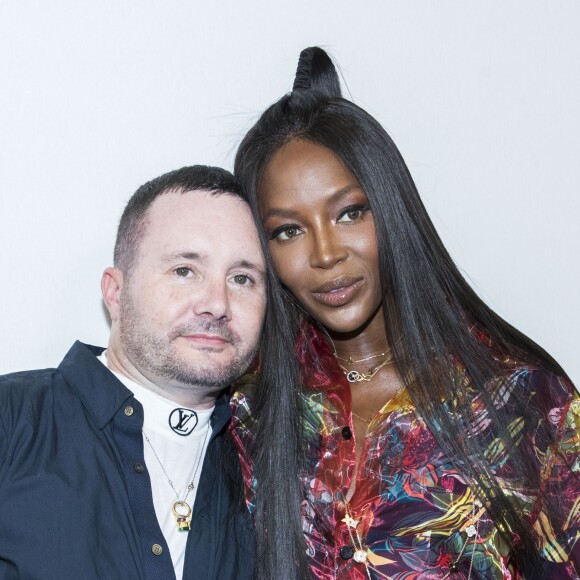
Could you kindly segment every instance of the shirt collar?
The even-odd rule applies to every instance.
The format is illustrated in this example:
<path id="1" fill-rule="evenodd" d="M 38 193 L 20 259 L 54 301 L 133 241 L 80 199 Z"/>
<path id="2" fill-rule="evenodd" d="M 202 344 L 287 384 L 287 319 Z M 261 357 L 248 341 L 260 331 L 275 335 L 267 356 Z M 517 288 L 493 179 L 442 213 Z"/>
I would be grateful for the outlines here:
<path id="1" fill-rule="evenodd" d="M 111 420 L 122 405 L 133 395 L 96 357 L 103 352 L 104 348 L 86 345 L 76 340 L 58 368 L 69 384 L 73 388 L 92 417 L 97 427 L 101 429 Z"/>
<path id="2" fill-rule="evenodd" d="M 89 345 L 76 341 L 58 367 L 69 385 L 74 389 L 93 419 L 98 428 L 102 429 L 114 417 L 117 412 L 134 394 L 104 365 L 96 358 L 106 349 Z M 214 413 L 211 419 L 212 431 L 214 436 L 223 429 L 228 422 L 231 414 L 226 390 L 217 399 Z"/>

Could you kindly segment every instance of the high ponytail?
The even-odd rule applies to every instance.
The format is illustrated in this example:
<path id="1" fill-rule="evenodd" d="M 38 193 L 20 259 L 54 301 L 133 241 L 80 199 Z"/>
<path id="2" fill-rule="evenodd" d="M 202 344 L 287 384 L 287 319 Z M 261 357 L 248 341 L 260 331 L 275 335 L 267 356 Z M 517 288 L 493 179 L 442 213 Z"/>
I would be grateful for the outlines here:
<path id="1" fill-rule="evenodd" d="M 342 97 L 339 78 L 334 64 L 326 52 L 318 47 L 310 47 L 301 51 L 293 86 L 293 92 L 298 91 L 308 91 L 315 90 L 321 93 L 328 98 Z"/>
<path id="2" fill-rule="evenodd" d="M 301 52 L 293 85 L 293 89 L 288 98 L 286 115 L 291 119 L 300 119 L 306 116 L 316 115 L 320 108 L 326 105 L 331 98 L 341 98 L 340 81 L 334 64 L 326 52 L 318 47 L 310 47 Z"/>

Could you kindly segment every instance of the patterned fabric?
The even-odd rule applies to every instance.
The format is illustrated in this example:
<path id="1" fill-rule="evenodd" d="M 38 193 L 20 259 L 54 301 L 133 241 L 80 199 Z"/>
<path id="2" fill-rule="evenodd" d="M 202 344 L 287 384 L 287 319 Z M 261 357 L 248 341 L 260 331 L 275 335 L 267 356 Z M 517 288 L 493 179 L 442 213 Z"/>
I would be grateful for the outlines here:
<path id="1" fill-rule="evenodd" d="M 368 425 L 359 473 L 355 475 L 355 444 L 350 406 L 350 386 L 341 373 L 331 371 L 331 385 L 308 384 L 304 394 L 307 465 L 301 477 L 306 494 L 302 514 L 304 535 L 314 577 L 324 579 L 390 578 L 399 580 L 440 579 L 518 579 L 523 577 L 509 562 L 508 549 L 490 518 L 459 471 L 451 464 L 418 414 L 405 390 L 384 406 Z M 579 565 L 580 469 L 580 402 L 572 386 L 563 379 L 538 369 L 516 368 L 507 379 L 489 387 L 495 404 L 511 414 L 510 433 L 541 475 L 541 496 L 518 479 L 500 441 L 491 436 L 490 420 L 475 394 L 472 406 L 477 415 L 477 431 L 472 434 L 486 442 L 486 454 L 503 489 L 514 498 L 532 525 L 547 566 L 545 578 L 578 578 Z M 248 507 L 252 511 L 254 482 L 246 451 L 253 436 L 251 411 L 255 382 L 250 377 L 232 398 L 235 416 L 232 430 L 240 451 L 248 492 Z M 369 569 L 356 562 L 349 547 L 358 547 L 357 532 L 366 553 Z M 319 354 L 325 369 L 333 368 L 334 358 L 323 352 Z M 560 521 L 549 521 L 546 515 L 555 505 L 562 516 Z M 356 475 L 356 489 L 348 504 L 344 501 Z M 356 528 L 347 526 L 348 515 L 358 522 Z"/>

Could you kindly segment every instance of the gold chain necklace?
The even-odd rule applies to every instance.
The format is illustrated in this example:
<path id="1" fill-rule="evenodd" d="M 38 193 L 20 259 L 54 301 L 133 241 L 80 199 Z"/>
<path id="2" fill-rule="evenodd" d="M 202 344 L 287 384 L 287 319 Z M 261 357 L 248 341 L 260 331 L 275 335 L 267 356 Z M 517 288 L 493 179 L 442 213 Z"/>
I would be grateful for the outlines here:
<path id="1" fill-rule="evenodd" d="M 404 389 L 404 384 L 400 384 L 397 388 L 394 393 L 383 402 L 380 408 L 381 409 L 390 402 L 394 400 Z M 361 416 L 354 412 L 351 407 L 351 415 L 357 418 L 362 421 L 368 425 L 370 425 L 376 415 L 376 413 L 369 418 L 365 418 Z"/>
<path id="2" fill-rule="evenodd" d="M 209 423 L 201 446 L 197 455 L 194 471 L 191 482 L 188 484 L 185 496 L 181 500 L 178 494 L 171 479 L 168 475 L 160 459 L 149 438 L 142 429 L 143 434 L 163 472 L 167 480 L 177 499 L 172 505 L 172 511 L 179 532 L 188 532 L 190 529 L 192 509 L 186 500 L 191 492 L 195 487 L 194 482 L 197 476 L 201 463 L 201 459 L 204 453 L 209 433 L 211 429 L 211 424 Z"/>
<path id="3" fill-rule="evenodd" d="M 366 423 L 367 425 L 371 423 L 373 418 L 372 416 L 370 419 L 366 419 L 361 416 L 357 414 L 351 409 L 351 415 Z"/>
<path id="4" fill-rule="evenodd" d="M 348 364 L 355 364 L 360 362 L 364 362 L 369 360 L 390 354 L 390 348 L 387 351 L 372 355 L 361 359 L 355 360 L 350 355 L 347 359 L 339 356 L 336 352 L 334 353 L 336 358 L 345 362 Z"/>
<path id="5" fill-rule="evenodd" d="M 366 381 L 364 382 L 369 382 L 378 372 L 382 368 L 393 361 L 392 355 L 387 358 L 387 359 L 377 366 L 368 370 L 366 373 L 355 370 L 354 369 L 350 370 L 344 367 L 339 363 L 339 367 L 342 369 L 345 374 L 348 381 L 352 383 Z"/>

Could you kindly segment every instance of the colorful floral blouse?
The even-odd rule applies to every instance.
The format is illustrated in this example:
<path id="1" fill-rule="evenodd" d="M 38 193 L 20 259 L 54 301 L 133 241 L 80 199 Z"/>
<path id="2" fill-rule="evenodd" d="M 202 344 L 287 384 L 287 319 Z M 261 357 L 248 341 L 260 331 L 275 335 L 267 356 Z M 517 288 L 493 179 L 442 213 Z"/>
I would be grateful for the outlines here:
<path id="1" fill-rule="evenodd" d="M 355 444 L 350 407 L 350 387 L 342 374 L 334 373 L 330 386 L 308 385 L 304 395 L 307 448 L 307 466 L 301 477 L 306 493 L 302 514 L 304 535 L 314 578 L 341 579 L 389 578 L 398 580 L 441 579 L 519 579 L 524 577 L 509 563 L 509 552 L 497 529 L 461 474 L 449 461 L 417 413 L 406 391 L 400 393 L 383 407 L 368 426 L 355 492 L 349 501 L 345 501 L 355 475 Z M 533 459 L 542 478 L 541 497 L 528 489 L 525 482 L 517 480 L 500 442 L 488 435 L 489 418 L 480 410 L 477 435 L 487 443 L 487 455 L 504 490 L 515 498 L 532 525 L 547 566 L 544 577 L 556 579 L 580 578 L 580 440 L 580 402 L 572 386 L 561 378 L 537 369 L 516 368 L 508 379 L 491 390 L 496 406 L 505 406 L 513 415 L 510 430 L 523 448 Z M 252 437 L 252 398 L 255 387 L 251 381 L 239 388 L 232 400 L 234 411 L 233 433 L 239 448 L 248 489 L 248 507 L 253 510 L 251 466 L 245 452 Z M 547 505 L 560 504 L 561 521 L 549 521 L 545 514 Z M 517 389 L 527 402 L 525 415 L 512 396 Z M 548 433 L 553 434 L 558 445 L 550 447 Z M 473 405 L 476 410 L 479 402 L 474 397 Z"/>

